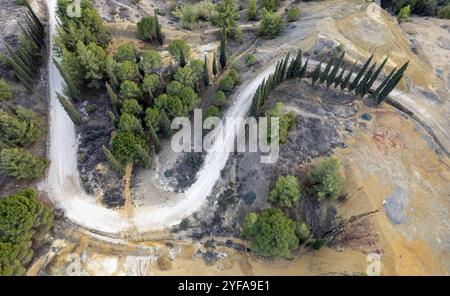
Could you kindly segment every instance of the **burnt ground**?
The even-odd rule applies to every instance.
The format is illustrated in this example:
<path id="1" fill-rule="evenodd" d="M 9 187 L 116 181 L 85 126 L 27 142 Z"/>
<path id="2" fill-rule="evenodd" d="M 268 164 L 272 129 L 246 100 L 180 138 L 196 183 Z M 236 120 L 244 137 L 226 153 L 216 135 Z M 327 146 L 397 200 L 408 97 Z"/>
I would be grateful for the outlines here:
<path id="1" fill-rule="evenodd" d="M 7 66 L 0 62 L 0 77 L 4 79 L 11 87 L 13 98 L 6 102 L 0 102 L 0 108 L 6 111 L 19 105 L 32 110 L 39 114 L 47 123 L 48 100 L 47 81 L 47 53 L 44 48 L 42 63 L 36 78 L 33 91 L 29 93 L 16 77 L 13 71 Z M 16 4 L 15 1 L 0 1 L 0 52 L 6 54 L 5 42 L 15 48 L 18 46 L 18 38 L 20 31 L 17 27 L 17 23 L 10 19 L 19 19 L 25 14 L 25 7 Z M 39 180 L 30 181 L 26 180 L 19 180 L 2 175 L 0 175 L 0 196 L 3 196 L 15 193 L 18 189 L 29 187 L 35 187 Z M 46 157 L 47 149 L 46 143 L 47 137 L 47 128 L 45 125 L 43 136 L 35 143 L 26 149 L 35 156 Z M 45 10 L 42 3 L 39 3 L 39 10 Z"/>
<path id="2" fill-rule="evenodd" d="M 108 146 L 114 127 L 107 113 L 110 108 L 110 104 L 106 94 L 93 93 L 86 96 L 84 101 L 76 103 L 78 111 L 80 109 L 84 116 L 84 122 L 81 126 L 77 127 L 79 145 L 78 150 L 78 167 L 83 186 L 87 192 L 96 196 L 102 194 L 101 200 L 109 207 L 124 206 L 123 185 L 121 178 L 115 172 L 111 170 L 106 158 L 102 150 L 103 145 Z"/>
<path id="3" fill-rule="evenodd" d="M 271 206 L 268 200 L 270 190 L 279 176 L 290 174 L 297 176 L 301 180 L 302 192 L 302 198 L 297 207 L 286 211 L 294 220 L 305 221 L 311 226 L 313 237 L 320 238 L 336 227 L 336 208 L 333 202 L 325 202 L 319 203 L 308 190 L 308 186 L 305 175 L 308 167 L 314 159 L 332 155 L 334 147 L 346 147 L 345 141 L 351 134 L 356 126 L 358 107 L 355 96 L 339 90 L 329 89 L 321 85 L 312 88 L 309 82 L 292 80 L 284 83 L 274 90 L 267 101 L 264 109 L 270 108 L 278 101 L 284 102 L 286 110 L 294 112 L 296 119 L 295 125 L 289 133 L 287 143 L 280 145 L 280 154 L 278 160 L 272 164 L 261 164 L 260 159 L 260 153 L 238 153 L 231 155 L 219 181 L 210 197 L 204 212 L 184 221 L 172 230 L 176 233 L 187 232 L 194 238 L 198 239 L 208 235 L 240 237 L 240 224 L 248 212 L 261 210 Z"/>

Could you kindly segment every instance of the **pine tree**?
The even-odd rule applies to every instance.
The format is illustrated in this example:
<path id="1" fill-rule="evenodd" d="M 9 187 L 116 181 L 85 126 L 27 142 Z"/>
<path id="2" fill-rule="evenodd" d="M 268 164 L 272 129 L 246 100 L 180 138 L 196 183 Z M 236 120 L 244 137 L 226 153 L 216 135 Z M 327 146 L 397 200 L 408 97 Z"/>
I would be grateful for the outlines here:
<path id="1" fill-rule="evenodd" d="M 343 78 L 344 78 L 344 75 L 346 68 L 345 64 L 343 68 L 342 69 L 342 70 L 337 78 L 335 79 L 334 84 L 334 88 L 335 88 L 341 83 Z"/>
<path id="2" fill-rule="evenodd" d="M 106 82 L 105 84 L 109 98 L 110 98 L 110 102 L 116 116 L 118 115 L 118 109 L 121 103 L 121 102 L 117 95 L 108 83 Z"/>
<path id="3" fill-rule="evenodd" d="M 325 82 L 325 81 L 327 78 L 330 71 L 331 67 L 334 62 L 334 59 L 331 59 L 326 66 L 324 72 L 321 74 L 319 82 L 321 83 Z"/>
<path id="4" fill-rule="evenodd" d="M 337 59 L 334 65 L 334 67 L 330 74 L 328 76 L 326 80 L 327 82 L 327 87 L 329 87 L 334 81 L 335 83 L 336 76 L 339 70 L 345 54 L 345 52 L 343 52 L 339 59 Z"/>
<path id="5" fill-rule="evenodd" d="M 72 80 L 66 73 L 60 64 L 53 58 L 53 61 L 56 67 L 57 68 L 66 84 L 69 97 L 74 100 L 79 100 L 81 96 L 79 91 L 75 84 L 74 84 Z"/>
<path id="6" fill-rule="evenodd" d="M 180 60 L 179 64 L 181 68 L 182 67 L 186 66 L 186 60 L 185 55 L 183 49 L 180 49 Z"/>
<path id="7" fill-rule="evenodd" d="M 373 84 L 378 78 L 378 77 L 388 60 L 388 58 L 386 58 L 379 67 L 378 67 L 369 80 L 364 86 L 361 91 L 361 96 L 364 97 L 369 91 Z"/>
<path id="8" fill-rule="evenodd" d="M 222 69 L 224 69 L 225 68 L 227 63 L 226 50 L 226 33 L 225 26 L 222 30 L 221 36 L 220 47 L 220 52 L 219 61 Z"/>
<path id="9" fill-rule="evenodd" d="M 154 20 L 155 18 L 155 28 L 157 41 L 158 41 L 160 45 L 163 45 L 164 41 L 164 36 L 162 32 L 161 26 L 159 22 L 158 16 L 155 9 Z"/>
<path id="10" fill-rule="evenodd" d="M 209 85 L 209 76 L 208 65 L 208 61 L 206 56 L 206 54 L 204 58 L 203 71 L 203 80 L 205 87 L 208 87 Z"/>
<path id="11" fill-rule="evenodd" d="M 212 70 L 214 77 L 216 77 L 218 73 L 217 65 L 216 54 L 217 53 L 214 53 L 213 60 Z"/>
<path id="12" fill-rule="evenodd" d="M 161 149 L 161 146 L 160 141 L 151 123 L 149 121 L 149 131 L 152 144 L 153 143 L 155 150 L 156 153 L 159 153 Z"/>
<path id="13" fill-rule="evenodd" d="M 102 149 L 107 160 L 112 169 L 122 176 L 124 173 L 124 169 L 120 162 L 116 160 L 112 153 L 104 146 L 102 146 Z"/>
<path id="14" fill-rule="evenodd" d="M 83 121 L 81 113 L 79 112 L 67 98 L 62 95 L 58 93 L 56 93 L 58 99 L 62 106 L 75 125 L 81 125 Z"/>
<path id="15" fill-rule="evenodd" d="M 373 55 L 371 55 L 371 56 L 366 62 L 358 73 L 357 75 L 351 84 L 349 88 L 350 91 L 354 90 L 357 86 L 358 85 L 360 80 L 363 76 L 370 64 L 373 58 Z"/>
<path id="16" fill-rule="evenodd" d="M 370 79 L 374 72 L 375 66 L 376 68 L 376 63 L 374 63 L 369 69 L 366 73 L 363 78 L 357 86 L 355 90 L 356 95 L 357 94 L 361 94 L 365 86 Z"/>
<path id="17" fill-rule="evenodd" d="M 300 79 L 304 78 L 306 75 L 309 59 L 307 59 L 302 68 L 301 68 L 299 73 L 298 76 Z"/>
<path id="18" fill-rule="evenodd" d="M 322 61 L 320 61 L 320 62 L 316 67 L 314 71 L 313 71 L 311 76 L 312 82 L 312 83 L 313 88 L 316 82 L 319 78 L 320 76 L 322 64 Z"/>
<path id="19" fill-rule="evenodd" d="M 341 90 L 344 90 L 348 85 L 352 76 L 357 65 L 358 61 L 355 61 L 355 64 L 354 62 L 353 66 L 345 78 L 342 82 L 340 86 Z"/>
<path id="20" fill-rule="evenodd" d="M 170 122 L 165 111 L 163 110 L 161 110 L 161 129 L 164 135 L 168 138 L 172 135 L 172 131 Z"/>

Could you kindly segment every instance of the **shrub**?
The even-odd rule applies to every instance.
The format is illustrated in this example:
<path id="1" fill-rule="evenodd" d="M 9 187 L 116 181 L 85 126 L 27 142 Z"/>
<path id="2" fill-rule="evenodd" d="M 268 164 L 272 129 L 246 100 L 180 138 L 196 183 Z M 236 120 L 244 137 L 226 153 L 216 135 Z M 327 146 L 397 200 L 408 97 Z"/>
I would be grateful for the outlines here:
<path id="1" fill-rule="evenodd" d="M 134 62 L 136 61 L 136 51 L 134 46 L 133 43 L 129 42 L 123 44 L 118 47 L 114 57 L 119 62 L 129 61 Z"/>
<path id="2" fill-rule="evenodd" d="M 86 110 L 88 113 L 92 113 L 96 111 L 97 106 L 94 104 L 89 104 L 86 106 Z"/>
<path id="3" fill-rule="evenodd" d="M 0 153 L 0 171 L 5 174 L 9 176 L 14 177 L 18 179 L 35 179 L 41 177 L 47 165 L 47 161 L 46 159 L 33 156 L 32 154 L 20 148 L 4 148 Z"/>
<path id="4" fill-rule="evenodd" d="M 138 32 L 138 37 L 142 40 L 146 41 L 147 40 L 153 41 L 156 37 L 156 22 L 154 17 L 150 16 L 146 16 L 141 19 L 137 24 Z"/>
<path id="5" fill-rule="evenodd" d="M 168 49 L 170 54 L 179 62 L 180 61 L 180 57 L 181 51 L 182 51 L 185 58 L 187 59 L 190 55 L 190 47 L 186 40 L 182 39 L 176 39 L 171 42 Z"/>
<path id="6" fill-rule="evenodd" d="M 448 5 L 447 5 L 438 11 L 438 17 L 444 19 L 450 19 L 450 4 Z"/>
<path id="7" fill-rule="evenodd" d="M 295 222 L 284 215 L 279 209 L 270 208 L 258 213 L 249 213 L 244 220 L 243 231 L 243 237 L 251 242 L 251 250 L 261 254 L 261 255 L 276 258 L 288 258 L 291 256 L 291 252 L 298 247 L 299 241 L 295 233 L 296 226 Z"/>
<path id="8" fill-rule="evenodd" d="M 269 11 L 276 11 L 278 6 L 278 0 L 263 0 L 262 3 L 263 8 Z"/>
<path id="9" fill-rule="evenodd" d="M 210 106 L 207 111 L 205 115 L 205 118 L 212 117 L 219 117 L 219 119 L 222 115 L 221 112 L 219 108 L 215 106 Z"/>
<path id="10" fill-rule="evenodd" d="M 340 196 L 342 190 L 343 184 L 343 178 L 340 173 L 340 163 L 338 159 L 333 157 L 329 157 L 322 160 L 314 166 L 314 167 L 308 174 L 308 178 L 310 183 L 312 187 L 312 190 L 320 202 L 321 200 L 328 199 L 335 199 Z"/>
<path id="11" fill-rule="evenodd" d="M 247 67 L 249 67 L 255 64 L 256 62 L 256 57 L 252 54 L 246 54 L 244 58 L 245 63 Z"/>
<path id="12" fill-rule="evenodd" d="M 235 84 L 235 82 L 233 78 L 230 74 L 228 74 L 220 80 L 219 85 L 220 89 L 223 91 L 228 92 L 232 90 Z"/>
<path id="13" fill-rule="evenodd" d="M 120 91 L 120 97 L 123 99 L 134 99 L 141 98 L 142 95 L 141 90 L 138 85 L 135 82 L 127 80 L 121 84 Z"/>
<path id="14" fill-rule="evenodd" d="M 397 17 L 398 21 L 401 22 L 405 22 L 410 20 L 410 17 L 411 9 L 410 5 L 406 5 L 408 6 L 403 7 L 400 11 Z"/>
<path id="15" fill-rule="evenodd" d="M 239 82 L 240 78 L 239 74 L 236 69 L 232 68 L 229 72 L 228 75 L 231 76 L 231 77 L 235 83 L 235 84 Z"/>
<path id="16" fill-rule="evenodd" d="M 304 222 L 300 223 L 299 221 L 296 225 L 296 229 L 295 231 L 296 235 L 298 238 L 300 243 L 305 243 L 310 237 L 310 229 L 306 223 Z"/>
<path id="17" fill-rule="evenodd" d="M 180 83 L 185 86 L 194 87 L 198 77 L 195 74 L 192 69 L 189 65 L 185 65 L 187 66 L 177 68 L 173 78 Z"/>
<path id="18" fill-rule="evenodd" d="M 262 12 L 262 14 L 259 31 L 262 36 L 269 39 L 274 38 L 279 35 L 283 28 L 283 22 L 281 17 L 277 14 L 269 11 L 264 8 Z"/>
<path id="19" fill-rule="evenodd" d="M 298 7 L 295 7 L 288 9 L 287 14 L 287 18 L 288 22 L 294 22 L 298 20 L 300 16 L 301 11 Z"/>
<path id="20" fill-rule="evenodd" d="M 279 143 L 286 143 L 287 139 L 288 132 L 294 124 L 295 120 L 295 117 L 293 113 L 284 113 L 284 106 L 282 102 L 277 102 L 274 108 L 267 111 L 266 115 L 268 118 L 268 138 L 270 141 L 271 133 L 271 117 L 279 118 Z"/>
<path id="21" fill-rule="evenodd" d="M 217 16 L 216 25 L 221 28 L 225 28 L 225 29 L 227 33 L 231 33 L 233 28 L 236 26 L 236 21 L 239 17 L 236 6 L 236 0 L 221 0 L 219 4 L 216 7 L 218 15 Z"/>
<path id="22" fill-rule="evenodd" d="M 191 30 L 196 28 L 198 24 L 215 22 L 217 16 L 216 5 L 210 1 L 204 0 L 194 4 L 186 4 L 180 7 L 176 7 L 172 12 L 175 17 L 179 19 L 181 27 L 187 29 Z"/>
<path id="23" fill-rule="evenodd" d="M 277 179 L 276 184 L 270 193 L 269 197 L 270 201 L 271 201 L 282 207 L 286 207 L 290 208 L 294 207 L 296 203 L 300 200 L 300 186 L 298 181 L 295 176 L 289 175 L 291 176 L 282 176 Z"/>
<path id="24" fill-rule="evenodd" d="M 249 0 L 247 8 L 247 19 L 250 20 L 256 20 L 257 18 L 257 0 Z"/>
<path id="25" fill-rule="evenodd" d="M 143 110 L 141 105 L 134 99 L 125 99 L 122 104 L 121 112 L 123 113 L 127 113 L 132 115 L 136 115 L 136 116 L 142 113 Z"/>
<path id="26" fill-rule="evenodd" d="M 134 62 L 130 61 L 125 61 L 117 64 L 117 77 L 120 81 L 133 80 L 136 78 L 137 72 L 136 66 Z"/>
<path id="27" fill-rule="evenodd" d="M 12 95 L 11 89 L 9 85 L 2 79 L 0 77 L 0 101 L 8 100 L 11 99 Z"/>
<path id="28" fill-rule="evenodd" d="M 213 104 L 217 106 L 223 106 L 226 102 L 226 96 L 224 92 L 219 90 L 219 91 L 216 92 L 214 97 Z"/>

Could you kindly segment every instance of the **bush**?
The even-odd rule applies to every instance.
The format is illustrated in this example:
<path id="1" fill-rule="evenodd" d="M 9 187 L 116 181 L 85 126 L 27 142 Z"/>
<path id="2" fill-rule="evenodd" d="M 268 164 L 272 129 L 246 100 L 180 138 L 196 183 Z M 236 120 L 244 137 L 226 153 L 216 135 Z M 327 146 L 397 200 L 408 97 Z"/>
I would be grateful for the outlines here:
<path id="1" fill-rule="evenodd" d="M 88 113 L 92 113 L 96 111 L 97 107 L 95 104 L 89 104 L 86 106 L 86 110 Z"/>
<path id="2" fill-rule="evenodd" d="M 300 16 L 301 11 L 298 7 L 295 7 L 288 9 L 287 14 L 287 18 L 288 22 L 294 22 L 298 20 Z"/>
<path id="3" fill-rule="evenodd" d="M 410 5 L 406 5 L 408 6 L 403 7 L 400 11 L 397 17 L 398 21 L 401 22 L 405 22 L 410 20 L 410 17 L 411 9 Z"/>
<path id="4" fill-rule="evenodd" d="M 298 238 L 300 243 L 304 243 L 307 242 L 310 237 L 310 229 L 306 223 L 304 222 L 300 223 L 299 221 L 296 225 L 296 229 L 295 231 L 296 235 Z"/>
<path id="5" fill-rule="evenodd" d="M 269 11 L 276 11 L 278 6 L 278 0 L 263 0 L 262 3 L 263 8 Z"/>
<path id="6" fill-rule="evenodd" d="M 125 99 L 122 104 L 121 112 L 124 113 L 126 113 L 137 116 L 142 113 L 143 110 L 141 105 L 134 99 Z"/>
<path id="7" fill-rule="evenodd" d="M 0 77 L 0 101 L 3 101 L 8 100 L 12 98 L 12 94 L 10 86 L 2 79 Z"/>
<path id="8" fill-rule="evenodd" d="M 120 81 L 133 80 L 136 78 L 137 72 L 136 66 L 134 62 L 130 61 L 125 61 L 117 64 L 117 77 Z"/>
<path id="9" fill-rule="evenodd" d="M 186 4 L 181 7 L 177 7 L 171 12 L 175 17 L 179 19 L 181 27 L 187 29 L 191 30 L 196 28 L 199 24 L 206 23 L 214 23 L 217 17 L 216 5 L 210 1 L 204 0 L 194 4 Z"/>
<path id="10" fill-rule="evenodd" d="M 282 102 L 277 102 L 274 108 L 267 111 L 266 115 L 268 118 L 268 138 L 270 141 L 271 133 L 271 117 L 279 118 L 279 142 L 284 144 L 287 140 L 288 131 L 291 129 L 295 121 L 295 117 L 293 113 L 284 113 L 284 106 Z"/>
<path id="11" fill-rule="evenodd" d="M 198 77 L 195 74 L 192 69 L 189 65 L 185 65 L 187 66 L 177 68 L 177 69 L 173 77 L 175 80 L 179 82 L 184 86 L 194 87 L 196 83 Z"/>
<path id="12" fill-rule="evenodd" d="M 260 34 L 264 37 L 269 39 L 274 38 L 279 35 L 283 28 L 283 22 L 281 17 L 277 14 L 273 12 L 271 12 L 265 9 L 263 9 L 262 14 L 259 31 L 260 29 Z"/>
<path id="13" fill-rule="evenodd" d="M 219 4 L 216 7 L 218 15 L 217 16 L 216 25 L 220 28 L 225 28 L 227 33 L 231 33 L 233 29 L 236 25 L 236 20 L 239 19 L 239 15 L 237 11 L 236 4 L 236 0 L 221 0 Z"/>
<path id="14" fill-rule="evenodd" d="M 41 177 L 47 165 L 47 161 L 46 159 L 33 156 L 32 154 L 20 148 L 4 148 L 0 153 L 0 171 L 5 174 L 9 176 L 14 177 L 18 179 L 35 179 Z"/>
<path id="15" fill-rule="evenodd" d="M 214 97 L 213 104 L 217 106 L 223 106 L 226 102 L 226 96 L 224 92 L 219 90 L 220 91 L 216 92 Z"/>
<path id="16" fill-rule="evenodd" d="M 7 146 L 12 145 L 16 145 L 21 147 L 25 147 L 30 145 L 40 138 L 43 134 L 46 125 L 42 118 L 38 116 L 38 114 L 28 109 L 19 106 L 14 111 L 13 116 L 0 109 L 0 143 Z"/>
<path id="17" fill-rule="evenodd" d="M 447 5 L 438 11 L 438 17 L 444 19 L 450 19 L 450 4 L 448 5 Z"/>
<path id="18" fill-rule="evenodd" d="M 257 18 L 257 0 L 249 0 L 247 8 L 247 19 L 250 20 L 256 20 Z"/>
<path id="19" fill-rule="evenodd" d="M 0 275 L 4 276 L 17 275 L 24 275 L 29 264 L 33 257 L 32 245 L 39 247 L 53 223 L 53 215 L 49 209 L 45 207 L 37 198 L 37 193 L 30 189 L 26 189 L 19 192 L 15 195 L 0 198 L 0 271 Z"/>
<path id="20" fill-rule="evenodd" d="M 245 63 L 247 67 L 249 67 L 255 64 L 256 62 L 256 57 L 252 54 L 246 54 L 244 58 Z"/>
<path id="21" fill-rule="evenodd" d="M 151 74 L 147 76 L 146 76 L 143 81 L 142 88 L 144 92 L 148 93 L 152 96 L 153 96 L 160 85 L 160 79 L 159 75 L 155 74 Z"/>
<path id="22" fill-rule="evenodd" d="M 190 55 L 190 47 L 186 40 L 182 39 L 176 39 L 171 42 L 168 49 L 170 54 L 179 62 L 180 60 L 180 52 L 182 51 L 184 55 L 185 59 L 187 59 Z"/>
<path id="23" fill-rule="evenodd" d="M 205 115 L 205 118 L 212 117 L 219 117 L 219 119 L 222 115 L 221 112 L 219 108 L 215 106 L 210 106 L 207 111 Z"/>
<path id="24" fill-rule="evenodd" d="M 340 163 L 338 159 L 333 157 L 329 157 L 322 160 L 314 166 L 314 167 L 308 174 L 308 178 L 310 183 L 312 187 L 312 190 L 320 202 L 321 200 L 328 199 L 335 199 L 341 195 L 343 184 L 343 178 L 340 173 Z"/>
<path id="25" fill-rule="evenodd" d="M 138 37 L 142 40 L 146 41 L 147 40 L 153 41 L 156 37 L 156 22 L 154 17 L 150 16 L 146 16 L 141 19 L 137 24 L 138 32 Z"/>
<path id="26" fill-rule="evenodd" d="M 401 9 L 409 5 L 410 7 L 411 13 L 428 16 L 432 16 L 436 15 L 437 0 L 395 0 L 394 3 L 394 9 L 396 14 L 400 13 Z"/>
<path id="27" fill-rule="evenodd" d="M 127 80 L 122 83 L 120 89 L 120 97 L 123 99 L 137 99 L 141 98 L 142 95 L 141 90 L 138 85 L 135 82 Z"/>
<path id="28" fill-rule="evenodd" d="M 219 85 L 220 89 L 225 92 L 229 92 L 230 91 L 234 88 L 235 82 L 233 78 L 230 74 L 228 74 L 220 80 Z"/>
<path id="29" fill-rule="evenodd" d="M 289 175 L 291 176 L 282 176 L 277 179 L 275 187 L 271 191 L 269 196 L 269 200 L 282 207 L 286 207 L 290 208 L 294 207 L 296 203 L 300 200 L 300 186 L 298 181 L 295 176 Z"/>
<path id="30" fill-rule="evenodd" d="M 229 72 L 228 75 L 231 76 L 231 77 L 235 83 L 235 84 L 239 82 L 240 78 L 239 74 L 236 69 L 232 68 Z"/>
<path id="31" fill-rule="evenodd" d="M 118 47 L 115 55 L 115 59 L 119 62 L 129 61 L 134 62 L 136 61 L 136 51 L 134 46 L 133 43 L 129 42 L 123 44 Z"/>
<path id="32" fill-rule="evenodd" d="M 251 242 L 251 250 L 261 254 L 261 255 L 276 258 L 287 258 L 291 257 L 291 252 L 298 247 L 299 241 L 295 234 L 296 226 L 295 222 L 284 215 L 279 209 L 269 208 L 258 214 L 256 213 L 249 213 L 244 220 L 243 231 L 243 237 Z"/>

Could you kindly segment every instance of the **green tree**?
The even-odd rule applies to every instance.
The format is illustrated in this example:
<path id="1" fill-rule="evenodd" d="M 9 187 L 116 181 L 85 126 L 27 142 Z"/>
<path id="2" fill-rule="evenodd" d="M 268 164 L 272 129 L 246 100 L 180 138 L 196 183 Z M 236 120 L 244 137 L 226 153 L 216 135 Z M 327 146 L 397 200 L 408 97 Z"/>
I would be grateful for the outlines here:
<path id="1" fill-rule="evenodd" d="M 160 45 L 163 45 L 164 41 L 164 35 L 162 31 L 161 25 L 160 25 L 157 13 L 157 10 L 155 10 L 154 21 L 155 19 L 155 28 L 156 38 Z"/>
<path id="2" fill-rule="evenodd" d="M 340 167 L 341 165 L 338 159 L 334 157 L 330 157 L 322 160 L 318 162 L 308 174 L 308 179 L 312 190 L 320 202 L 321 200 L 328 199 L 335 199 L 340 196 L 342 190 L 343 184 L 343 178 L 340 172 Z"/>
<path id="3" fill-rule="evenodd" d="M 172 131 L 170 122 L 166 113 L 164 110 L 161 110 L 161 127 L 162 131 L 167 138 L 171 136 L 172 135 Z"/>
<path id="4" fill-rule="evenodd" d="M 400 10 L 400 11 L 397 17 L 398 21 L 401 22 L 405 22 L 410 20 L 411 7 L 412 6 L 408 5 L 404 7 Z"/>
<path id="5" fill-rule="evenodd" d="M 140 87 L 139 89 L 139 85 L 132 81 L 126 80 L 121 84 L 120 91 L 120 97 L 123 99 L 138 99 L 142 97 L 142 93 Z"/>
<path id="6" fill-rule="evenodd" d="M 77 45 L 76 60 L 77 66 L 79 68 L 78 72 L 80 76 L 78 77 L 72 77 L 77 81 L 82 81 L 86 85 L 91 88 L 98 88 L 103 85 L 102 81 L 104 78 L 106 63 L 106 54 L 103 48 L 94 43 L 89 43 L 86 47 L 81 41 Z"/>
<path id="7" fill-rule="evenodd" d="M 151 123 L 149 123 L 148 130 L 149 128 L 150 138 L 152 143 L 153 143 L 155 150 L 156 153 L 160 152 L 161 148 L 161 145 L 158 137 Z"/>
<path id="8" fill-rule="evenodd" d="M 180 97 L 187 111 L 188 112 L 192 111 L 195 107 L 197 107 L 200 102 L 200 99 L 197 93 L 190 87 L 186 87 L 188 86 L 182 88 L 180 95 Z"/>
<path id="9" fill-rule="evenodd" d="M 192 68 L 188 65 L 187 65 L 183 67 L 179 67 L 176 71 L 174 75 L 174 79 L 179 82 L 183 85 L 185 86 L 194 87 L 196 82 L 198 78 L 192 70 Z"/>
<path id="10" fill-rule="evenodd" d="M 259 31 L 262 36 L 269 39 L 274 38 L 280 34 L 280 33 L 283 29 L 284 25 L 281 17 L 277 14 L 273 12 L 268 11 L 267 9 L 263 9 L 262 14 Z"/>
<path id="11" fill-rule="evenodd" d="M 252 54 L 246 54 L 244 58 L 245 63 L 247 67 L 249 67 L 255 64 L 256 62 L 256 57 Z"/>
<path id="12" fill-rule="evenodd" d="M 287 140 L 288 131 L 291 129 L 294 124 L 295 120 L 295 117 L 293 113 L 289 112 L 290 113 L 285 113 L 284 110 L 284 106 L 282 102 L 277 102 L 274 108 L 271 109 L 267 111 L 266 115 L 268 118 L 268 132 L 269 140 L 271 134 L 270 130 L 271 124 L 271 118 L 279 118 L 279 139 L 280 143 L 285 143 Z"/>
<path id="13" fill-rule="evenodd" d="M 111 147 L 111 152 L 115 159 L 123 166 L 129 163 L 141 163 L 144 159 L 144 167 L 147 162 L 144 155 L 141 153 L 149 150 L 148 149 L 145 139 L 138 135 L 132 132 L 126 131 L 128 132 L 119 132 L 112 140 Z"/>
<path id="14" fill-rule="evenodd" d="M 288 22 L 293 22 L 298 21 L 299 17 L 300 17 L 301 11 L 298 7 L 293 7 L 289 9 L 288 8 L 287 15 Z"/>
<path id="15" fill-rule="evenodd" d="M 136 62 L 136 50 L 133 43 L 129 42 L 122 44 L 118 47 L 114 56 L 115 58 L 118 62 L 122 62 L 127 61 Z"/>
<path id="16" fill-rule="evenodd" d="M 108 162 L 112 169 L 122 176 L 124 173 L 124 167 L 114 156 L 111 152 L 112 151 L 108 150 L 105 146 L 102 146 L 102 150 Z"/>
<path id="17" fill-rule="evenodd" d="M 216 54 L 214 53 L 213 59 L 212 70 L 214 77 L 217 76 L 218 72 L 217 65 Z"/>
<path id="18" fill-rule="evenodd" d="M 450 4 L 448 4 L 442 8 L 438 11 L 438 17 L 444 19 L 450 19 Z"/>
<path id="19" fill-rule="evenodd" d="M 220 89 L 225 92 L 229 92 L 230 91 L 234 88 L 235 82 L 232 76 L 228 74 L 227 74 L 220 80 L 219 85 Z"/>
<path id="20" fill-rule="evenodd" d="M 211 117 L 219 117 L 219 119 L 222 115 L 221 112 L 219 108 L 213 105 L 211 105 L 207 110 L 204 117 L 206 118 Z"/>
<path id="21" fill-rule="evenodd" d="M 150 74 L 162 65 L 162 60 L 160 55 L 158 51 L 152 50 L 147 50 L 141 55 L 139 63 L 139 69 L 145 73 L 146 74 Z"/>
<path id="22" fill-rule="evenodd" d="M 156 133 L 157 132 L 158 132 L 160 128 L 160 123 L 162 119 L 162 115 L 160 111 L 159 110 L 155 108 L 150 107 L 146 109 L 145 113 L 144 122 L 147 128 L 149 128 L 151 125 Z"/>
<path id="23" fill-rule="evenodd" d="M 122 82 L 129 80 L 133 80 L 135 79 L 137 75 L 136 66 L 133 62 L 129 61 L 125 61 L 121 63 L 118 63 L 116 68 L 117 70 L 117 78 Z"/>
<path id="24" fill-rule="evenodd" d="M 214 96 L 213 104 L 217 106 L 223 106 L 226 102 L 226 96 L 224 92 L 219 90 L 219 91 L 216 92 Z"/>
<path id="25" fill-rule="evenodd" d="M 251 242 L 251 250 L 261 254 L 261 255 L 274 258 L 287 258 L 291 257 L 291 252 L 298 247 L 299 241 L 295 233 L 296 226 L 295 222 L 284 215 L 279 209 L 269 208 L 258 214 L 256 213 L 249 213 L 244 220 L 243 231 L 243 237 Z"/>
<path id="26" fill-rule="evenodd" d="M 2 79 L 0 77 L 0 101 L 3 101 L 8 100 L 12 98 L 12 94 L 10 86 Z"/>
<path id="27" fill-rule="evenodd" d="M 221 34 L 220 45 L 219 61 L 222 69 L 224 69 L 225 68 L 227 63 L 226 46 L 226 41 L 227 37 L 226 36 L 226 31 L 224 27 Z"/>
<path id="28" fill-rule="evenodd" d="M 216 21 L 217 26 L 221 28 L 225 28 L 226 32 L 230 34 L 235 27 L 236 25 L 236 20 L 239 19 L 239 15 L 237 11 L 236 2 L 235 0 L 221 0 L 219 4 L 216 7 L 218 14 Z"/>
<path id="29" fill-rule="evenodd" d="M 67 114 L 75 125 L 81 125 L 83 121 L 81 113 L 75 108 L 70 100 L 64 96 L 58 93 L 56 93 L 57 97 L 58 100 L 66 112 Z"/>
<path id="30" fill-rule="evenodd" d="M 30 145 L 39 139 L 43 134 L 46 125 L 42 118 L 36 113 L 31 110 L 19 106 L 13 110 L 13 114 L 9 114 L 0 109 L 0 143 L 4 145 L 16 145 L 21 147 L 25 147 Z"/>
<path id="31" fill-rule="evenodd" d="M 5 174 L 20 180 L 21 179 L 36 179 L 42 176 L 47 165 L 47 159 L 33 156 L 32 154 L 21 148 L 3 148 L 0 153 L 0 171 Z"/>
<path id="32" fill-rule="evenodd" d="M 204 86 L 207 87 L 209 86 L 209 76 L 208 63 L 206 55 L 205 54 L 203 66 L 203 71 L 202 75 L 203 81 Z"/>
<path id="33" fill-rule="evenodd" d="M 148 17 L 144 17 L 137 23 L 138 33 L 138 37 L 143 40 L 153 42 L 156 38 L 157 40 L 157 26 L 155 18 L 151 16 L 146 16 Z"/>
<path id="34" fill-rule="evenodd" d="M 122 103 L 122 107 L 121 112 L 123 113 L 127 113 L 132 115 L 139 116 L 142 112 L 143 110 L 141 105 L 134 99 L 125 99 Z"/>
<path id="35" fill-rule="evenodd" d="M 182 88 L 184 87 L 183 84 L 178 81 L 174 80 L 171 81 L 171 82 L 166 85 L 166 92 L 168 95 L 175 96 L 180 96 Z"/>
<path id="36" fill-rule="evenodd" d="M 141 124 L 138 118 L 137 118 L 133 115 L 127 113 L 123 113 L 120 117 L 119 119 L 118 128 L 120 132 L 132 132 L 138 135 L 144 136 L 143 135 L 143 129 Z"/>
<path id="37" fill-rule="evenodd" d="M 256 20 L 257 18 L 257 0 L 249 0 L 247 7 L 247 19 L 250 20 Z"/>
<path id="38" fill-rule="evenodd" d="M 295 232 L 298 238 L 300 243 L 306 243 L 311 236 L 310 229 L 308 225 L 304 222 L 297 222 Z"/>
<path id="39" fill-rule="evenodd" d="M 152 97 L 154 96 L 156 91 L 160 85 L 161 83 L 159 75 L 155 74 L 146 75 L 143 81 L 142 88 L 142 90 L 146 93 L 147 93 Z"/>
<path id="40" fill-rule="evenodd" d="M 181 56 L 181 52 L 185 59 L 189 58 L 190 54 L 190 47 L 186 40 L 182 39 L 174 39 L 170 44 L 168 49 L 170 54 L 176 59 L 176 61 L 180 62 Z"/>
<path id="41" fill-rule="evenodd" d="M 161 110 L 163 110 L 172 117 L 184 116 L 188 115 L 188 110 L 179 97 L 166 94 L 161 94 L 155 101 L 155 107 Z"/>
<path id="42" fill-rule="evenodd" d="M 271 201 L 278 205 L 282 207 L 293 208 L 300 199 L 300 186 L 298 181 L 295 176 L 290 175 L 288 176 L 282 176 L 277 179 L 275 187 L 271 191 L 269 197 L 270 201 Z"/>

